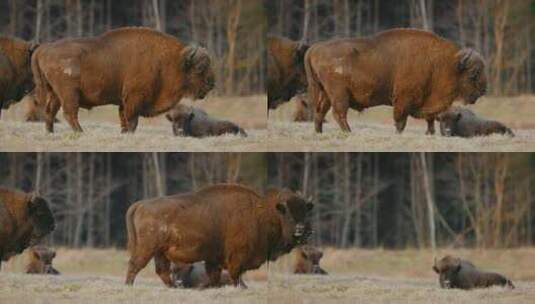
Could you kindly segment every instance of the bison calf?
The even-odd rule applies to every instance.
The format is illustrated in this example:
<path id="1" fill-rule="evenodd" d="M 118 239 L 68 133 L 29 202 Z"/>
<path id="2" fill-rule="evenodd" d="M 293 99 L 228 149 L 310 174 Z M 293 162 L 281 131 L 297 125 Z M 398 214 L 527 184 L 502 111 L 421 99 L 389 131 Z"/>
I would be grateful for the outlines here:
<path id="1" fill-rule="evenodd" d="M 178 104 L 166 114 L 166 118 L 171 122 L 174 135 L 177 136 L 180 134 L 180 129 L 182 129 L 182 134 L 186 136 L 197 137 L 219 136 L 225 134 L 238 134 L 244 137 L 247 136 L 246 132 L 240 127 L 232 122 L 218 119 L 211 117 L 202 109 Z"/>
<path id="2" fill-rule="evenodd" d="M 322 257 L 323 257 L 323 253 L 315 247 L 309 246 L 302 246 L 295 249 L 294 273 L 299 274 L 322 274 L 324 275 L 329 274 L 321 268 L 319 264 Z"/>
<path id="3" fill-rule="evenodd" d="M 49 208 L 47 201 L 40 196 L 0 187 L 0 266 L 2 261 L 6 261 L 11 257 L 22 252 L 27 248 L 36 244 L 47 235 L 55 229 L 55 220 Z"/>
<path id="4" fill-rule="evenodd" d="M 34 246 L 28 250 L 30 260 L 29 261 L 26 267 L 26 273 L 31 274 L 45 274 L 58 275 L 61 273 L 54 268 L 52 264 L 53 260 L 56 256 L 56 252 L 44 246 Z"/>
<path id="5" fill-rule="evenodd" d="M 439 283 L 442 288 L 456 288 L 463 289 L 484 288 L 496 285 L 514 288 L 514 286 L 512 282 L 501 274 L 481 271 L 473 264 L 471 262 L 447 255 L 437 262 L 436 259 L 432 269 L 439 275 Z"/>
<path id="6" fill-rule="evenodd" d="M 310 226 L 307 222 L 307 217 L 313 205 L 289 190 L 270 190 L 263 196 L 248 187 L 232 184 L 220 184 L 207 187 L 195 192 L 162 197 L 136 202 L 128 210 L 126 217 L 129 250 L 131 254 L 125 284 L 133 284 L 137 274 L 153 257 L 156 267 L 156 272 L 164 283 L 170 287 L 176 287 L 170 276 L 170 263 L 190 264 L 204 260 L 209 283 L 207 286 L 220 286 L 221 270 L 227 269 L 234 286 L 246 287 L 239 278 L 245 271 L 259 268 L 266 260 L 274 261 L 281 255 L 288 253 L 297 245 L 303 244 L 310 236 Z"/>
<path id="7" fill-rule="evenodd" d="M 514 133 L 510 129 L 500 122 L 496 121 L 488 120 L 479 117 L 472 111 L 466 108 L 456 107 L 452 107 L 447 111 L 439 115 L 438 119 L 440 123 L 440 127 L 441 135 L 446 136 L 472 137 L 477 136 L 485 136 L 497 133 L 507 135 L 514 137 Z"/>
<path id="8" fill-rule="evenodd" d="M 437 115 L 445 110 L 457 99 L 461 99 L 468 103 L 475 103 L 478 98 L 486 93 L 487 83 L 483 58 L 474 50 L 461 48 L 452 42 L 426 31 L 410 29 L 391 29 L 366 38 L 347 38 L 330 40 L 313 44 L 305 55 L 305 66 L 308 88 L 308 95 L 315 109 L 315 131 L 321 133 L 324 116 L 332 106 L 335 119 L 343 131 L 350 132 L 350 127 L 347 121 L 347 112 L 349 108 L 361 111 L 367 108 L 382 105 L 390 105 L 394 107 L 393 115 L 397 132 L 400 133 L 404 130 L 408 116 L 425 119 L 428 123 L 428 134 L 434 134 L 434 121 Z"/>
<path id="9" fill-rule="evenodd" d="M 197 262 L 192 264 L 180 264 L 172 263 L 171 268 L 171 278 L 175 285 L 180 286 L 184 288 L 202 288 L 206 287 L 210 285 L 210 280 L 206 271 L 205 262 Z M 233 285 L 233 282 L 229 275 L 228 271 L 222 270 L 220 280 L 220 286 Z"/>

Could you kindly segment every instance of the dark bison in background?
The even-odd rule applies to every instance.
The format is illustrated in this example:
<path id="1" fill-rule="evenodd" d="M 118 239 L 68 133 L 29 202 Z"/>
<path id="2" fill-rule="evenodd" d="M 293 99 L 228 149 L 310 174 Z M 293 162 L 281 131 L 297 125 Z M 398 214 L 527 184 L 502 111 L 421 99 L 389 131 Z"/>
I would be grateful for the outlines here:
<path id="1" fill-rule="evenodd" d="M 53 261 L 56 256 L 56 252 L 44 246 L 38 245 L 39 246 L 34 246 L 28 249 L 29 261 L 25 268 L 27 274 L 42 274 L 59 275 L 60 273 L 52 265 Z"/>
<path id="2" fill-rule="evenodd" d="M 171 268 L 171 278 L 175 285 L 185 288 L 202 288 L 210 284 L 210 280 L 207 274 L 205 264 L 204 262 L 197 262 L 192 264 L 178 264 L 172 263 Z M 228 272 L 229 271 L 222 270 L 220 278 L 220 286 L 232 285 L 234 284 Z"/>
<path id="3" fill-rule="evenodd" d="M 227 270 L 235 286 L 247 287 L 239 279 L 245 271 L 259 268 L 265 261 L 274 261 L 281 255 L 288 253 L 297 245 L 304 243 L 311 233 L 310 226 L 307 222 L 307 216 L 313 205 L 290 190 L 270 190 L 263 196 L 251 189 L 241 185 L 229 184 L 220 184 L 207 187 L 195 192 L 157 198 L 136 202 L 127 211 L 126 220 L 128 235 L 128 245 L 131 255 L 125 284 L 133 284 L 137 274 L 154 257 L 157 274 L 168 287 L 176 287 L 170 276 L 170 263 L 189 264 L 205 260 L 206 273 L 210 279 L 208 286 L 219 286 L 222 268 Z"/>
<path id="4" fill-rule="evenodd" d="M 180 130 L 182 130 L 182 135 L 201 138 L 201 137 L 216 136 L 227 134 L 238 134 L 243 137 L 247 137 L 247 133 L 240 127 L 236 124 L 230 121 L 218 119 L 210 116 L 205 111 L 200 108 L 178 104 L 166 114 L 166 118 L 172 123 L 172 129 L 175 136 L 177 136 L 181 134 Z"/>
<path id="5" fill-rule="evenodd" d="M 497 273 L 485 272 L 478 269 L 473 263 L 459 258 L 447 255 L 438 261 L 436 259 L 432 269 L 439 275 L 439 283 L 442 288 L 456 288 L 463 289 L 484 288 L 496 285 L 514 288 L 513 283 L 502 275 Z"/>
<path id="6" fill-rule="evenodd" d="M 458 107 L 453 107 L 440 114 L 437 118 L 439 121 L 441 135 L 446 136 L 472 137 L 477 136 L 485 136 L 493 134 L 500 134 L 514 137 L 513 131 L 502 123 L 497 121 L 489 120 L 479 117 L 472 111 L 470 109 Z"/>
<path id="7" fill-rule="evenodd" d="M 306 79 L 304 67 L 304 55 L 308 48 L 308 45 L 281 37 L 268 36 L 267 55 L 268 63 L 267 70 L 268 74 L 267 81 L 268 105 L 268 109 L 274 109 L 280 104 L 289 100 L 295 95 L 306 90 Z"/>
<path id="8" fill-rule="evenodd" d="M 2 109 L 8 107 L 10 101 L 19 101 L 26 93 L 30 91 L 33 86 L 33 82 L 30 64 L 32 54 L 37 45 L 21 40 L 12 38 L 0 37 L 0 117 Z"/>
<path id="9" fill-rule="evenodd" d="M 323 256 L 323 252 L 312 246 L 306 245 L 295 248 L 294 273 L 297 274 L 320 274 L 324 275 L 328 274 L 325 270 L 320 267 L 320 261 Z"/>
<path id="10" fill-rule="evenodd" d="M 0 187 L 0 266 L 2 261 L 6 261 L 13 256 L 22 253 L 25 249 L 38 243 L 41 239 L 54 230 L 55 226 L 55 221 L 51 211 L 46 200 L 41 197 L 36 195 Z"/>
<path id="11" fill-rule="evenodd" d="M 134 132 L 137 126 L 139 116 L 150 117 L 166 112 L 184 97 L 202 99 L 214 86 L 214 76 L 209 55 L 203 47 L 185 45 L 172 36 L 146 28 L 127 27 L 113 30 L 96 37 L 88 38 L 67 39 L 41 45 L 34 54 L 31 65 L 36 87 L 36 95 L 39 102 L 45 104 L 47 130 L 53 133 L 53 119 L 61 106 L 67 121 L 74 131 L 82 131 L 78 118 L 78 108 L 90 108 L 107 104 L 118 105 L 122 132 Z"/>
<path id="12" fill-rule="evenodd" d="M 434 121 L 438 114 L 444 111 L 458 98 L 469 104 L 475 103 L 478 98 L 486 93 L 487 84 L 483 58 L 473 49 L 462 49 L 453 43 L 429 32 L 411 29 L 392 29 L 368 38 L 351 38 L 330 40 L 312 45 L 305 55 L 305 64 L 309 97 L 315 108 L 315 132 L 322 132 L 323 119 L 328 110 L 333 106 L 333 115 L 343 131 L 350 132 L 350 127 L 347 121 L 347 112 L 349 108 L 361 111 L 366 108 L 381 105 L 390 105 L 394 107 L 393 115 L 397 131 L 400 133 L 404 130 L 408 116 L 425 119 L 428 124 L 427 134 L 435 134 Z"/>

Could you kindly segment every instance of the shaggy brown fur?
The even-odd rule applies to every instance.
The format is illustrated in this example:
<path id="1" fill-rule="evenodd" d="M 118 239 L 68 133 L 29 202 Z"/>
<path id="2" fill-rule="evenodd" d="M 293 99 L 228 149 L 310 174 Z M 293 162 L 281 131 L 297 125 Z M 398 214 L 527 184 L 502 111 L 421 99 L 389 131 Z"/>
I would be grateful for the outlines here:
<path id="1" fill-rule="evenodd" d="M 30 61 L 32 54 L 36 47 L 36 45 L 17 39 L 0 37 L 0 116 L 3 108 L 8 108 L 11 102 L 19 101 L 33 86 L 32 76 L 30 66 Z"/>
<path id="2" fill-rule="evenodd" d="M 301 246 L 295 249 L 294 273 L 299 274 L 327 274 L 327 272 L 320 267 L 320 261 L 323 256 L 323 253 L 315 247 L 304 245 L 306 246 Z"/>
<path id="3" fill-rule="evenodd" d="M 46 129 L 53 133 L 53 119 L 61 106 L 67 121 L 74 131 L 83 131 L 78 121 L 78 108 L 90 108 L 107 104 L 118 105 L 122 132 L 134 132 L 137 126 L 139 116 L 150 117 L 166 112 L 183 98 L 189 96 L 201 100 L 214 86 L 214 76 L 209 55 L 204 48 L 185 45 L 172 36 L 146 28 L 136 28 L 130 27 L 113 30 L 93 38 L 83 38 L 62 40 L 42 45 L 32 57 L 32 69 L 36 86 L 36 95 L 40 103 L 44 102 L 47 116 Z"/>
<path id="4" fill-rule="evenodd" d="M 315 132 L 322 132 L 323 119 L 328 110 L 333 106 L 333 115 L 343 131 L 350 132 L 350 127 L 347 121 L 347 112 L 349 108 L 361 111 L 366 108 L 381 105 L 392 105 L 394 109 L 394 119 L 397 130 L 400 134 L 404 130 L 408 116 L 426 119 L 428 123 L 428 134 L 434 134 L 434 120 L 438 114 L 444 111 L 457 99 L 462 99 L 467 103 L 475 103 L 478 98 L 486 93 L 486 79 L 483 59 L 478 53 L 470 49 L 461 49 L 453 43 L 429 32 L 411 29 L 392 29 L 368 38 L 335 39 L 314 44 L 305 54 L 305 63 L 308 85 L 308 94 L 315 109 Z"/>
<path id="5" fill-rule="evenodd" d="M 439 275 L 439 283 L 442 288 L 456 288 L 463 289 L 484 288 L 496 285 L 514 288 L 513 283 L 502 275 L 497 273 L 485 272 L 478 269 L 471 262 L 447 255 L 437 262 L 436 259 L 432 269 Z"/>
<path id="6" fill-rule="evenodd" d="M 60 273 L 52 266 L 53 260 L 56 256 L 56 252 L 44 246 L 32 246 L 28 251 L 29 257 L 29 261 L 26 267 L 26 273 L 31 274 L 44 274 L 59 275 Z"/>
<path id="7" fill-rule="evenodd" d="M 55 228 L 55 222 L 46 200 L 36 195 L 0 187 L 0 266 L 2 261 L 7 261 L 10 257 L 23 252 L 27 247 L 35 245 L 38 242 Z"/>
<path id="8" fill-rule="evenodd" d="M 268 101 L 268 109 L 274 109 L 280 104 L 290 100 L 296 94 L 306 89 L 306 80 L 304 68 L 304 55 L 308 48 L 308 45 L 280 37 L 268 36 L 267 46 L 268 68 L 267 66 L 268 77 L 267 81 Z"/>
<path id="9" fill-rule="evenodd" d="M 166 118 L 171 122 L 174 135 L 176 136 L 180 135 L 181 128 L 183 136 L 199 137 L 218 136 L 229 133 L 232 134 L 239 134 L 244 137 L 247 137 L 247 133 L 240 127 L 232 122 L 224 120 L 220 120 L 209 116 L 205 111 L 199 108 L 178 104 L 166 114 Z"/>
<path id="10" fill-rule="evenodd" d="M 127 284 L 132 285 L 137 274 L 154 256 L 156 267 L 156 272 L 165 284 L 170 287 L 176 286 L 170 277 L 170 263 L 189 264 L 205 260 L 206 271 L 210 281 L 209 286 L 219 286 L 222 268 L 228 270 L 234 285 L 244 287 L 239 278 L 245 271 L 258 268 L 267 260 L 273 261 L 281 255 L 289 252 L 293 247 L 306 241 L 310 234 L 310 227 L 306 222 L 307 216 L 313 205 L 289 190 L 273 190 L 262 196 L 251 189 L 244 186 L 232 184 L 218 184 L 191 193 L 174 195 L 141 201 L 133 204 L 128 210 L 126 217 L 129 249 L 131 253 L 126 280 Z"/>
<path id="11" fill-rule="evenodd" d="M 210 281 L 206 271 L 205 262 L 197 262 L 192 264 L 178 264 L 172 263 L 171 268 L 171 278 L 176 286 L 180 286 L 184 288 L 203 288 L 210 285 Z M 220 280 L 220 286 L 233 285 L 233 282 L 227 270 L 222 270 Z"/>
<path id="12" fill-rule="evenodd" d="M 477 136 L 487 136 L 495 133 L 508 135 L 514 138 L 514 134 L 511 129 L 510 129 L 500 122 L 496 121 L 488 120 L 478 117 L 475 113 L 468 109 L 459 107 L 451 107 L 448 111 L 441 113 L 438 117 L 440 124 L 441 135 L 446 136 L 472 137 Z"/>
<path id="13" fill-rule="evenodd" d="M 298 122 L 306 122 L 313 121 L 314 117 L 314 113 L 312 108 L 310 105 L 307 97 L 306 94 L 298 94 L 300 95 L 296 95 L 293 99 L 295 106 L 295 110 L 293 116 L 293 121 Z"/>

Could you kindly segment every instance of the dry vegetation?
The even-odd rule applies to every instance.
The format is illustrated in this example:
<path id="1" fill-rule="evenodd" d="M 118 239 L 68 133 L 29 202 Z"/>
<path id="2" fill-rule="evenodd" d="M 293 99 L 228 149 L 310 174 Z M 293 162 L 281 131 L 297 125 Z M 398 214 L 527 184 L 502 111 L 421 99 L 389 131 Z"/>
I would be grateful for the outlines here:
<path id="1" fill-rule="evenodd" d="M 535 248 L 522 248 L 511 250 L 442 250 L 437 255 L 448 253 L 462 256 L 472 260 L 480 267 L 501 272 L 510 277 L 518 287 L 514 290 L 496 288 L 468 291 L 439 289 L 436 276 L 431 269 L 433 254 L 429 251 L 408 250 L 400 251 L 372 250 L 344 250 L 326 249 L 322 265 L 331 274 L 327 276 L 307 276 L 290 274 L 291 257 L 287 257 L 246 275 L 245 279 L 250 288 L 244 291 L 230 287 L 200 291 L 196 290 L 166 289 L 155 275 L 152 264 L 146 267 L 133 288 L 123 286 L 123 278 L 127 260 L 126 252 L 118 250 L 72 250 L 62 249 L 58 250 L 57 268 L 64 273 L 60 277 L 27 275 L 21 274 L 24 257 L 15 258 L 5 266 L 0 275 L 0 303 L 95 303 L 201 303 L 221 302 L 244 303 L 263 301 L 271 303 L 352 303 L 356 302 L 416 303 L 531 303 L 535 295 L 535 267 L 533 259 Z"/>
<path id="2" fill-rule="evenodd" d="M 75 134 L 64 121 L 55 126 L 56 130 L 55 134 L 46 134 L 44 123 L 27 123 L 23 121 L 25 105 L 18 104 L 3 113 L 0 122 L 0 150 L 5 151 L 99 151 L 207 151 L 214 152 L 237 151 L 265 151 L 266 129 L 266 97 L 259 95 L 246 97 L 227 97 L 223 98 L 210 96 L 205 100 L 195 102 L 194 105 L 203 108 L 211 115 L 218 118 L 232 121 L 243 127 L 249 135 L 246 139 L 236 135 L 229 135 L 199 139 L 173 136 L 170 124 L 163 115 L 155 118 L 142 119 L 135 134 L 121 135 L 118 115 L 116 106 L 109 106 L 99 107 L 90 111 L 80 110 L 80 122 L 84 130 L 84 134 Z M 62 121 L 61 109 L 58 118 Z"/>
<path id="3" fill-rule="evenodd" d="M 454 151 L 467 151 L 471 152 L 482 151 L 535 151 L 535 145 L 535 100 L 535 96 L 522 96 L 513 98 L 484 98 L 475 105 L 470 107 L 479 115 L 486 118 L 500 121 L 512 128 L 517 137 L 512 138 L 500 135 L 467 139 L 459 138 L 448 138 L 440 136 L 437 123 L 437 134 L 433 136 L 425 136 L 426 125 L 424 120 L 409 119 L 406 129 L 402 135 L 396 134 L 392 116 L 392 108 L 387 106 L 372 108 L 360 113 L 349 110 L 349 122 L 352 127 L 352 134 L 343 134 L 331 114 L 326 115 L 328 122 L 324 126 L 324 132 L 320 134 L 315 134 L 313 123 L 295 123 L 291 121 L 294 105 L 290 103 L 284 105 L 274 111 L 269 112 L 269 125 L 270 151 L 284 151 L 289 150 L 296 151 L 437 151 L 441 152 Z"/>

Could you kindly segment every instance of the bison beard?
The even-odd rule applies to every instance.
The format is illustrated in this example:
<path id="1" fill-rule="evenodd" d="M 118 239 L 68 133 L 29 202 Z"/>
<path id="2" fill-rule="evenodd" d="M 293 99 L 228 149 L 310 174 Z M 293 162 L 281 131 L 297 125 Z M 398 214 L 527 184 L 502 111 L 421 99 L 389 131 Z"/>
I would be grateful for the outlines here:
<path id="1" fill-rule="evenodd" d="M 158 115 L 168 111 L 184 97 L 203 99 L 214 86 L 214 76 L 209 55 L 204 48 L 194 45 L 186 46 L 172 36 L 146 28 L 119 28 L 96 37 L 61 40 L 42 45 L 33 56 L 31 65 L 36 86 L 36 95 L 39 102 L 46 105 L 46 127 L 49 132 L 53 132 L 54 119 L 61 106 L 67 121 L 74 131 L 82 132 L 78 119 L 78 108 L 90 108 L 107 104 L 118 105 L 122 132 L 135 132 L 139 116 L 149 117 Z"/>
<path id="2" fill-rule="evenodd" d="M 55 221 L 46 201 L 42 198 L 35 195 L 0 187 L 0 227 L 3 227 L 0 231 L 0 261 L 7 261 L 10 257 L 21 253 L 24 249 L 37 243 L 55 228 Z"/>
<path id="3" fill-rule="evenodd" d="M 290 100 L 295 95 L 306 89 L 306 78 L 304 68 L 304 56 L 309 47 L 308 45 L 280 37 L 269 36 L 268 38 L 267 55 L 268 59 L 267 78 L 268 109 L 275 109 L 279 105 Z"/>
<path id="4" fill-rule="evenodd" d="M 227 270 L 235 286 L 246 287 L 239 279 L 245 271 L 259 268 L 266 260 L 275 260 L 281 255 L 289 252 L 293 247 L 306 241 L 310 233 L 310 227 L 306 222 L 307 216 L 313 205 L 289 190 L 269 190 L 264 197 L 244 185 L 222 184 L 207 187 L 196 192 L 152 199 L 134 203 L 128 210 L 126 217 L 128 236 L 128 244 L 131 255 L 125 284 L 133 284 L 137 273 L 154 257 L 157 274 L 168 287 L 176 287 L 170 276 L 170 263 L 189 264 L 205 260 L 206 273 L 209 278 L 208 286 L 219 286 L 222 268 Z"/>
<path id="5" fill-rule="evenodd" d="M 481 271 L 473 264 L 471 262 L 450 256 L 446 256 L 437 262 L 436 259 L 432 268 L 439 276 L 439 283 L 442 288 L 457 288 L 462 289 L 485 288 L 495 285 L 506 286 L 510 288 L 515 288 L 512 282 L 501 274 Z"/>
<path id="6" fill-rule="evenodd" d="M 437 115 L 447 109 L 455 99 L 462 99 L 467 103 L 474 103 L 478 98 L 486 93 L 486 79 L 483 58 L 476 52 L 469 49 L 461 49 L 456 45 L 429 32 L 411 29 L 392 29 L 368 38 L 357 38 L 335 39 L 312 45 L 305 55 L 305 65 L 308 87 L 308 95 L 315 108 L 315 131 L 321 133 L 324 117 L 328 110 L 333 106 L 333 116 L 343 131 L 350 132 L 350 127 L 347 121 L 347 112 L 349 108 L 361 111 L 366 108 L 381 105 L 390 105 L 394 107 L 393 115 L 397 132 L 400 133 L 404 130 L 408 115 L 428 121 L 428 134 L 434 134 L 434 121 Z"/>

